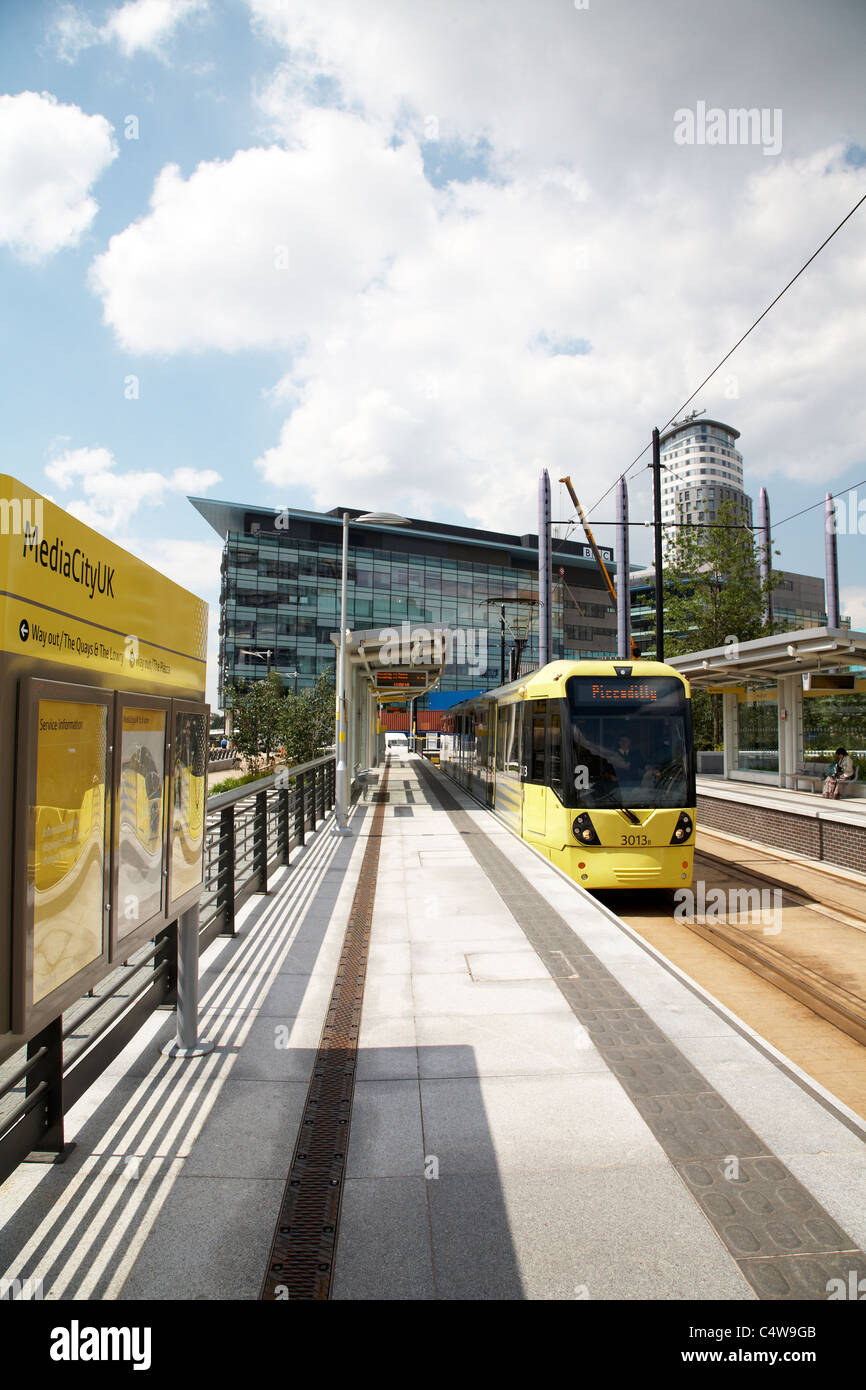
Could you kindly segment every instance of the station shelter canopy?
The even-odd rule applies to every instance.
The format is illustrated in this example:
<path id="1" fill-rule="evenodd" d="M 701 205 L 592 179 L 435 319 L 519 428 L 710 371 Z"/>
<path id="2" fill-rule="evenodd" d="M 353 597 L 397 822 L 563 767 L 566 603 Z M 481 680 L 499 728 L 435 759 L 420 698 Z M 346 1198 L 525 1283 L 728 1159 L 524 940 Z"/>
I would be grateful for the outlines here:
<path id="1" fill-rule="evenodd" d="M 733 636 L 724 646 L 672 657 L 667 662 L 695 686 L 724 696 L 724 775 L 733 779 L 774 782 L 783 787 L 797 787 L 797 774 L 804 764 L 803 695 L 866 692 L 866 633 L 840 628 L 823 627 L 776 634 L 740 644 Z M 744 748 L 744 721 L 738 714 L 739 706 L 750 699 L 777 706 L 774 746 Z"/>
<path id="2" fill-rule="evenodd" d="M 347 728 L 349 738 L 348 761 L 353 779 L 362 768 L 374 767 L 377 762 L 376 712 L 378 705 L 400 703 L 418 698 L 435 689 L 442 677 L 451 653 L 452 631 L 446 626 L 431 627 L 403 622 L 400 626 L 348 632 L 346 642 L 347 668 L 346 674 Z M 340 632 L 331 633 L 331 639 L 339 652 Z"/>

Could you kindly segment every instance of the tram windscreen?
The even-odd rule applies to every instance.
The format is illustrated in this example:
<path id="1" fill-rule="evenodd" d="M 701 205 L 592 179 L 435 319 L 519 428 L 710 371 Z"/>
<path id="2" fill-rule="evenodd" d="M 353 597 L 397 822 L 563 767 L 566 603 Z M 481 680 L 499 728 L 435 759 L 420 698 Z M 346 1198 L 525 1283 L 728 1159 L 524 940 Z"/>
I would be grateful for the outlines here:
<path id="1" fill-rule="evenodd" d="M 572 804 L 590 807 L 669 808 L 695 806 L 690 706 L 682 683 L 672 677 L 623 678 L 574 676 L 566 682 L 572 740 L 572 768 L 575 792 Z"/>

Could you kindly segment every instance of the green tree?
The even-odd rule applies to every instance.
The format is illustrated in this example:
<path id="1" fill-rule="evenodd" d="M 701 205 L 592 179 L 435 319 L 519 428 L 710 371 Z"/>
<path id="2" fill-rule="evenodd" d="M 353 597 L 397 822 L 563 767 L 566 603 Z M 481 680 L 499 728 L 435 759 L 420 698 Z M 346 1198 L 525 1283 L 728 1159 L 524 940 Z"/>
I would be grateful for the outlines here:
<path id="1" fill-rule="evenodd" d="M 664 577 L 665 654 L 670 655 L 721 647 L 731 642 L 746 642 L 764 635 L 763 610 L 767 591 L 776 587 L 782 576 L 773 570 L 762 587 L 755 536 L 744 523 L 742 511 L 732 500 L 721 503 L 713 527 L 683 526 L 675 528 L 667 553 Z M 699 690 L 694 692 L 693 706 L 696 746 L 716 746 L 720 741 L 721 697 Z"/>
<path id="2" fill-rule="evenodd" d="M 228 692 L 233 719 L 233 739 L 238 752 L 246 759 L 250 771 L 266 770 L 274 765 L 277 751 L 281 744 L 284 719 L 283 710 L 286 698 L 279 674 L 272 670 L 265 679 L 231 685 Z"/>
<path id="3" fill-rule="evenodd" d="M 333 680 L 329 672 L 323 672 L 319 676 L 314 687 L 295 694 L 291 692 L 286 696 L 283 706 L 281 732 L 289 763 L 298 764 L 313 760 L 334 744 L 335 716 L 335 690 Z"/>

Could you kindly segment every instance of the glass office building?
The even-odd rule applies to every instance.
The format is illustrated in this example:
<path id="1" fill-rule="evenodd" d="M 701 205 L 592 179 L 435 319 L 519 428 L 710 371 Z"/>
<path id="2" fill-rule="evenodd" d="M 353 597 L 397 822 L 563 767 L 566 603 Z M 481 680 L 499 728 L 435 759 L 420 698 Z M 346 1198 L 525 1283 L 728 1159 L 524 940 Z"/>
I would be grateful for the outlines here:
<path id="1" fill-rule="evenodd" d="M 399 634 L 402 624 L 446 626 L 457 633 L 440 687 L 444 692 L 490 688 L 501 683 L 501 608 L 512 625 L 519 609 L 514 600 L 530 601 L 534 621 L 521 663 L 523 673 L 538 664 L 537 608 L 538 582 L 537 535 L 521 536 L 413 519 L 409 527 L 362 524 L 349 526 L 348 625 L 353 630 L 393 628 Z M 225 708 L 225 692 L 233 680 L 261 679 L 270 663 L 290 689 L 311 687 L 320 671 L 334 671 L 336 652 L 330 637 L 339 627 L 343 508 L 324 513 L 288 509 L 282 512 L 201 498 L 188 499 L 223 539 L 220 621 L 219 704 Z M 616 612 L 588 545 L 553 539 L 553 657 L 609 657 L 616 653 Z M 600 547 L 611 577 L 614 573 L 612 551 Z M 506 667 L 515 639 L 506 628 Z M 357 509 L 346 509 L 352 518 L 364 514 Z"/>

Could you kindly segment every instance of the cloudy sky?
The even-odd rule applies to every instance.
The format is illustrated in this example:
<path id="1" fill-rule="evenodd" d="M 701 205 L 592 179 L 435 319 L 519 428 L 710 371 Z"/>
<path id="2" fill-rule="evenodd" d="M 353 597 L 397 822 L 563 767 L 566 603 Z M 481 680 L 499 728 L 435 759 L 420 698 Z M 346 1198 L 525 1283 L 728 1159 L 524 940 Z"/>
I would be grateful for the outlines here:
<path id="1" fill-rule="evenodd" d="M 185 499 L 192 493 L 267 505 L 385 507 L 417 516 L 535 531 L 537 473 L 546 465 L 554 482 L 554 516 L 571 514 L 555 479 L 567 471 L 607 543 L 614 499 L 599 498 L 866 191 L 866 4 L 850 0 L 376 0 L 132 0 L 119 4 L 1 0 L 0 22 L 0 330 L 4 352 L 2 467 L 215 603 L 220 542 Z M 847 494 L 839 552 L 844 610 L 866 628 L 866 203 L 692 404 L 740 429 L 748 491 L 767 486 L 776 523 L 834 491 Z M 823 574 L 821 509 L 778 526 L 779 567 Z M 651 515 L 646 457 L 629 474 L 632 519 Z M 633 560 L 650 558 L 650 533 L 633 531 Z M 727 114 L 742 107 L 763 114 L 745 131 Z"/>

